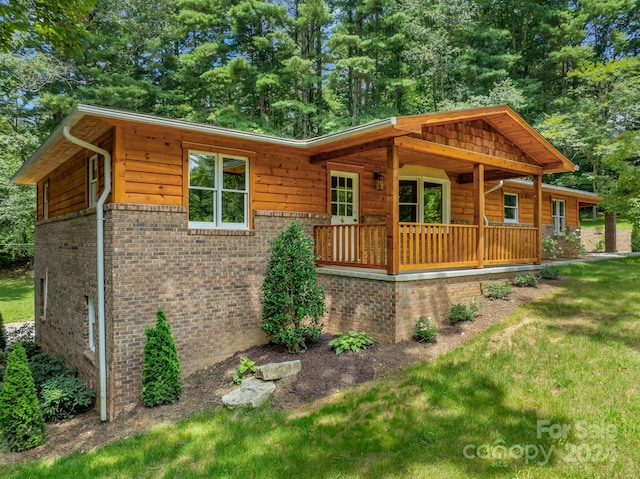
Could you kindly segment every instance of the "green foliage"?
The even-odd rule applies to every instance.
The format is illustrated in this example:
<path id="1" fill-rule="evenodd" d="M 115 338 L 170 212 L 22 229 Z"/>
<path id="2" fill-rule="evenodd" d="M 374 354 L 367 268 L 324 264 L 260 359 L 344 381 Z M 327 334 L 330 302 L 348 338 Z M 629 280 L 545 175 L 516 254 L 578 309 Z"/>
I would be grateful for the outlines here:
<path id="1" fill-rule="evenodd" d="M 562 249 L 562 256 L 569 258 L 576 258 L 586 253 L 586 249 L 582 243 L 580 237 L 576 231 L 571 231 L 571 232 L 562 238 L 561 237 Z"/>
<path id="2" fill-rule="evenodd" d="M 545 265 L 541 268 L 540 272 L 540 276 L 544 279 L 546 279 L 553 280 L 559 278 L 560 272 L 559 268 L 555 266 L 551 265 Z"/>
<path id="3" fill-rule="evenodd" d="M 143 365 L 141 377 L 142 385 L 142 401 L 147 407 L 151 407 L 166 404 L 170 404 L 178 400 L 182 391 L 182 386 L 180 364 L 170 326 L 162 309 L 158 309 L 156 315 L 157 320 L 155 328 L 146 328 L 145 333 L 147 338 L 143 354 Z"/>
<path id="4" fill-rule="evenodd" d="M 449 316 L 451 323 L 457 323 L 463 321 L 467 321 L 474 322 L 478 316 L 479 308 L 478 304 L 473 300 L 469 305 L 458 303 L 451 305 L 449 312 Z"/>
<path id="5" fill-rule="evenodd" d="M 433 322 L 431 318 L 420 317 L 414 326 L 413 331 L 413 336 L 417 341 L 422 342 L 436 342 L 437 332 L 438 334 L 438 328 L 437 323 Z"/>
<path id="6" fill-rule="evenodd" d="M 305 233 L 301 224 L 293 221 L 272 243 L 270 256 L 262 288 L 263 296 L 263 320 L 262 329 L 270 336 L 273 343 L 282 345 L 291 353 L 299 352 L 306 349 L 306 340 L 320 337 L 323 326 L 319 318 L 325 313 L 324 292 L 317 280 L 313 250 L 313 240 Z"/>
<path id="7" fill-rule="evenodd" d="M 7 345 L 7 340 L 6 331 L 1 311 L 0 313 L 0 352 L 4 351 Z"/>
<path id="8" fill-rule="evenodd" d="M 486 282 L 482 284 L 484 296 L 491 300 L 503 299 L 507 298 L 511 291 L 511 284 L 509 280 L 505 280 L 503 281 L 494 281 Z"/>
<path id="9" fill-rule="evenodd" d="M 330 341 L 329 344 L 335 351 L 337 356 L 344 351 L 348 351 L 357 352 L 375 343 L 373 339 L 369 334 L 362 332 L 349 331 L 348 333 L 339 333 L 339 336 Z"/>
<path id="10" fill-rule="evenodd" d="M 524 275 L 515 275 L 513 282 L 516 286 L 521 287 L 536 287 L 538 284 L 538 280 L 536 276 L 532 273 L 528 273 Z"/>
<path id="11" fill-rule="evenodd" d="M 7 346 L 7 351 L 11 351 L 15 346 L 16 344 L 20 343 L 23 348 L 28 359 L 30 359 L 41 351 L 40 347 L 35 341 L 29 340 L 25 340 L 17 339 L 13 342 Z M 19 338 L 21 328 L 19 328 L 17 332 Z M 31 330 L 28 334 L 32 334 L 32 328 L 28 328 Z M 14 334 L 12 334 L 12 339 L 15 339 Z M 26 333 L 26 328 L 24 328 Z"/>
<path id="12" fill-rule="evenodd" d="M 638 223 L 634 223 L 632 228 L 631 239 L 631 251 L 634 252 L 640 252 L 640 224 Z"/>
<path id="13" fill-rule="evenodd" d="M 78 413 L 88 409 L 92 404 L 95 398 L 95 391 L 87 387 L 85 381 L 81 378 L 56 375 L 45 381 L 40 392 L 41 399 L 40 406 L 44 419 L 48 422 L 64 419 L 69 419 L 73 417 Z"/>
<path id="14" fill-rule="evenodd" d="M 31 373 L 28 367 L 26 355 L 21 343 L 17 343 L 7 358 L 7 367 L 4 379 L 4 384 L 0 398 L 0 431 L 10 450 L 15 451 L 23 451 L 41 445 L 45 440 L 45 424 L 40 409 L 36 390 Z"/>
<path id="15" fill-rule="evenodd" d="M 59 355 L 53 356 L 45 352 L 39 352 L 29 359 L 29 366 L 37 391 L 41 394 L 44 383 L 48 381 L 49 379 L 60 376 L 73 376 L 77 373 L 75 370 L 68 368 L 63 358 Z"/>
<path id="16" fill-rule="evenodd" d="M 561 250 L 557 240 L 553 237 L 542 237 L 542 253 L 544 259 L 556 259 L 561 254 Z"/>
<path id="17" fill-rule="evenodd" d="M 236 372 L 232 373 L 232 384 L 241 384 L 246 376 L 256 372 L 257 368 L 256 362 L 252 360 L 246 356 L 240 356 L 240 363 L 237 368 Z"/>

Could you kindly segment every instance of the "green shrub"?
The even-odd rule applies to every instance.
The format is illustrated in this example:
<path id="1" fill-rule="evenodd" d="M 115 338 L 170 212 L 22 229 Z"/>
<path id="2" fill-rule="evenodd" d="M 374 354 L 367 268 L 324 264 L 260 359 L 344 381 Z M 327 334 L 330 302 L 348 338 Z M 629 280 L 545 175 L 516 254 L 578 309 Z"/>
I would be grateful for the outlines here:
<path id="1" fill-rule="evenodd" d="M 162 309 L 158 309 L 156 314 L 157 320 L 155 328 L 146 328 L 145 333 L 147 338 L 143 354 L 143 365 L 141 377 L 142 385 L 142 402 L 149 407 L 166 404 L 170 404 L 178 400 L 182 391 L 180 364 L 175 345 L 171 332 L 171 328 Z"/>
<path id="2" fill-rule="evenodd" d="M 542 237 L 542 253 L 544 259 L 556 259 L 561 253 L 561 249 L 558 242 L 555 238 L 551 237 Z"/>
<path id="3" fill-rule="evenodd" d="M 524 275 L 515 275 L 514 280 L 514 284 L 519 287 L 536 287 L 538 284 L 538 280 L 536 276 L 532 273 L 528 273 Z"/>
<path id="4" fill-rule="evenodd" d="M 11 451 L 23 451 L 43 444 L 45 440 L 45 425 L 38 402 L 37 394 L 32 375 L 28 367 L 26 354 L 21 344 L 17 343 L 7 358 L 7 365 L 3 388 L 0 397 L 0 430 L 4 440 Z"/>
<path id="5" fill-rule="evenodd" d="M 339 333 L 338 337 L 330 341 L 329 344 L 335 351 L 337 356 L 344 351 L 351 350 L 349 351 L 357 352 L 375 343 L 372 337 L 366 333 L 362 332 L 349 331 L 347 334 Z"/>
<path id="6" fill-rule="evenodd" d="M 503 299 L 507 297 L 512 292 L 511 285 L 508 279 L 503 281 L 492 281 L 483 283 L 483 288 L 484 296 L 491 300 Z"/>
<path id="7" fill-rule="evenodd" d="M 540 272 L 540 276 L 544 279 L 553 280 L 558 278 L 560 274 L 559 268 L 555 266 L 551 265 L 545 265 L 541 268 Z"/>
<path id="8" fill-rule="evenodd" d="M 262 288 L 263 296 L 263 321 L 262 328 L 270 337 L 273 343 L 283 345 L 290 353 L 306 350 L 306 340 L 318 338 L 322 332 L 323 325 L 319 319 L 325 312 L 324 291 L 317 281 L 314 259 L 312 238 L 307 235 L 299 223 L 293 221 L 272 243 L 270 256 Z"/>
<path id="9" fill-rule="evenodd" d="M 468 306 L 462 303 L 453 304 L 450 308 L 449 315 L 451 323 L 457 323 L 463 321 L 470 321 L 472 322 L 476 320 L 478 314 L 479 308 L 476 302 L 472 301 Z"/>
<path id="10" fill-rule="evenodd" d="M 87 409 L 91 406 L 95 397 L 95 393 L 93 389 L 87 388 L 85 381 L 80 378 L 75 377 L 55 376 L 44 382 L 41 392 L 41 400 L 40 404 L 42 413 L 46 422 L 72 418 L 74 415 Z"/>
<path id="11" fill-rule="evenodd" d="M 437 324 L 431 320 L 431 318 L 420 317 L 416 323 L 413 329 L 413 338 L 420 342 L 435 342 L 436 340 L 438 329 Z"/>
<path id="12" fill-rule="evenodd" d="M 43 385 L 46 381 L 57 376 L 76 376 L 76 371 L 75 370 L 68 368 L 62 357 L 58 355 L 53 356 L 45 352 L 39 352 L 32 357 L 29 361 L 29 368 L 32 374 L 37 391 L 40 393 Z"/>
<path id="13" fill-rule="evenodd" d="M 563 257 L 571 258 L 575 258 L 585 254 L 586 250 L 585 246 L 582 244 L 581 239 L 577 231 L 572 231 L 563 237 L 561 242 L 562 246 L 561 249 Z"/>
<path id="14" fill-rule="evenodd" d="M 0 352 L 4 351 L 6 348 L 7 344 L 7 340 L 6 331 L 4 326 L 3 319 L 1 312 L 0 313 Z"/>
<path id="15" fill-rule="evenodd" d="M 248 375 L 256 372 L 257 368 L 256 362 L 251 360 L 246 356 L 240 356 L 240 363 L 236 370 L 236 372 L 232 373 L 232 384 L 241 384 L 244 378 Z"/>
<path id="16" fill-rule="evenodd" d="M 631 251 L 634 252 L 640 252 L 640 224 L 636 223 L 635 222 L 632 226 L 631 239 Z"/>

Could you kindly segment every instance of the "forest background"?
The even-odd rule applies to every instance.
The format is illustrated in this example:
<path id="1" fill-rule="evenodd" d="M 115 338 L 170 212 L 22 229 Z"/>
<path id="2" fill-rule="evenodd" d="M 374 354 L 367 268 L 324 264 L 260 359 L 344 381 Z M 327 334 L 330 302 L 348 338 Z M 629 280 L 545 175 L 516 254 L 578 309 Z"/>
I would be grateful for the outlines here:
<path id="1" fill-rule="evenodd" d="M 626 215 L 640 236 L 640 8 L 638 0 L 332 0 L 0 0 L 0 264 L 31 262 L 35 208 L 35 188 L 12 185 L 8 180 L 76 103 L 94 104 L 294 138 L 313 137 L 382 118 L 486 105 L 508 103 L 581 169 L 576 173 L 546 177 L 543 181 L 602 194 L 606 210 Z"/>

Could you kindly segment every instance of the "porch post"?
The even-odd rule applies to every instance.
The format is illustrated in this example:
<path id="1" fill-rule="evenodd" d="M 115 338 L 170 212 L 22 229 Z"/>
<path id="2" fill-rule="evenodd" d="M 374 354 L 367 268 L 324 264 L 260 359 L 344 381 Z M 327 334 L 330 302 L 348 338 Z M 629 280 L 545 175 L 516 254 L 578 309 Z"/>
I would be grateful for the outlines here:
<path id="1" fill-rule="evenodd" d="M 387 221 L 387 274 L 396 276 L 399 272 L 400 259 L 399 238 L 399 148 L 395 146 L 388 146 L 387 152 L 386 191 Z"/>
<path id="2" fill-rule="evenodd" d="M 484 164 L 474 164 L 473 174 L 474 214 L 474 224 L 478 227 L 477 232 L 476 252 L 477 260 L 476 268 L 484 268 L 484 254 L 485 230 L 484 226 L 485 208 L 484 181 Z"/>
<path id="3" fill-rule="evenodd" d="M 534 178 L 533 188 L 534 212 L 534 226 L 536 229 L 536 237 L 537 247 L 536 260 L 535 264 L 541 264 L 542 260 L 542 176 L 537 174 Z"/>

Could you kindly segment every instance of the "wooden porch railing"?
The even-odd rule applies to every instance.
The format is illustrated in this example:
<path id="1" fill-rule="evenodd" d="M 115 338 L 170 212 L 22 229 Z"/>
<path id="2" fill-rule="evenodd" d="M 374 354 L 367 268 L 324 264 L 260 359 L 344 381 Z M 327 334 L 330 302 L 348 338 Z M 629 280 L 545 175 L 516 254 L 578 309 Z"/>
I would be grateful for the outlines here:
<path id="1" fill-rule="evenodd" d="M 479 265 L 477 254 L 478 226 L 473 225 L 408 223 L 399 223 L 399 271 L 457 267 L 475 267 Z M 387 229 L 384 223 L 337 225 L 319 225 L 314 227 L 315 251 L 318 264 L 352 266 L 385 269 L 387 265 Z M 538 242 L 537 228 L 532 227 L 509 226 L 484 226 L 484 263 L 490 265 L 524 263 L 537 262 Z"/>
<path id="2" fill-rule="evenodd" d="M 314 227 L 315 251 L 318 264 L 341 265 L 375 268 L 386 268 L 386 254 L 387 250 L 386 241 L 386 223 L 369 223 L 367 224 L 333 225 L 319 225 Z"/>
<path id="3" fill-rule="evenodd" d="M 485 264 L 501 264 L 535 262 L 537 259 L 538 245 L 537 234 L 537 229 L 533 227 L 509 226 L 485 226 Z"/>
<path id="4" fill-rule="evenodd" d="M 477 265 L 476 241 L 478 228 L 472 225 L 435 224 L 413 223 L 400 223 L 400 270 L 473 266 Z"/>

